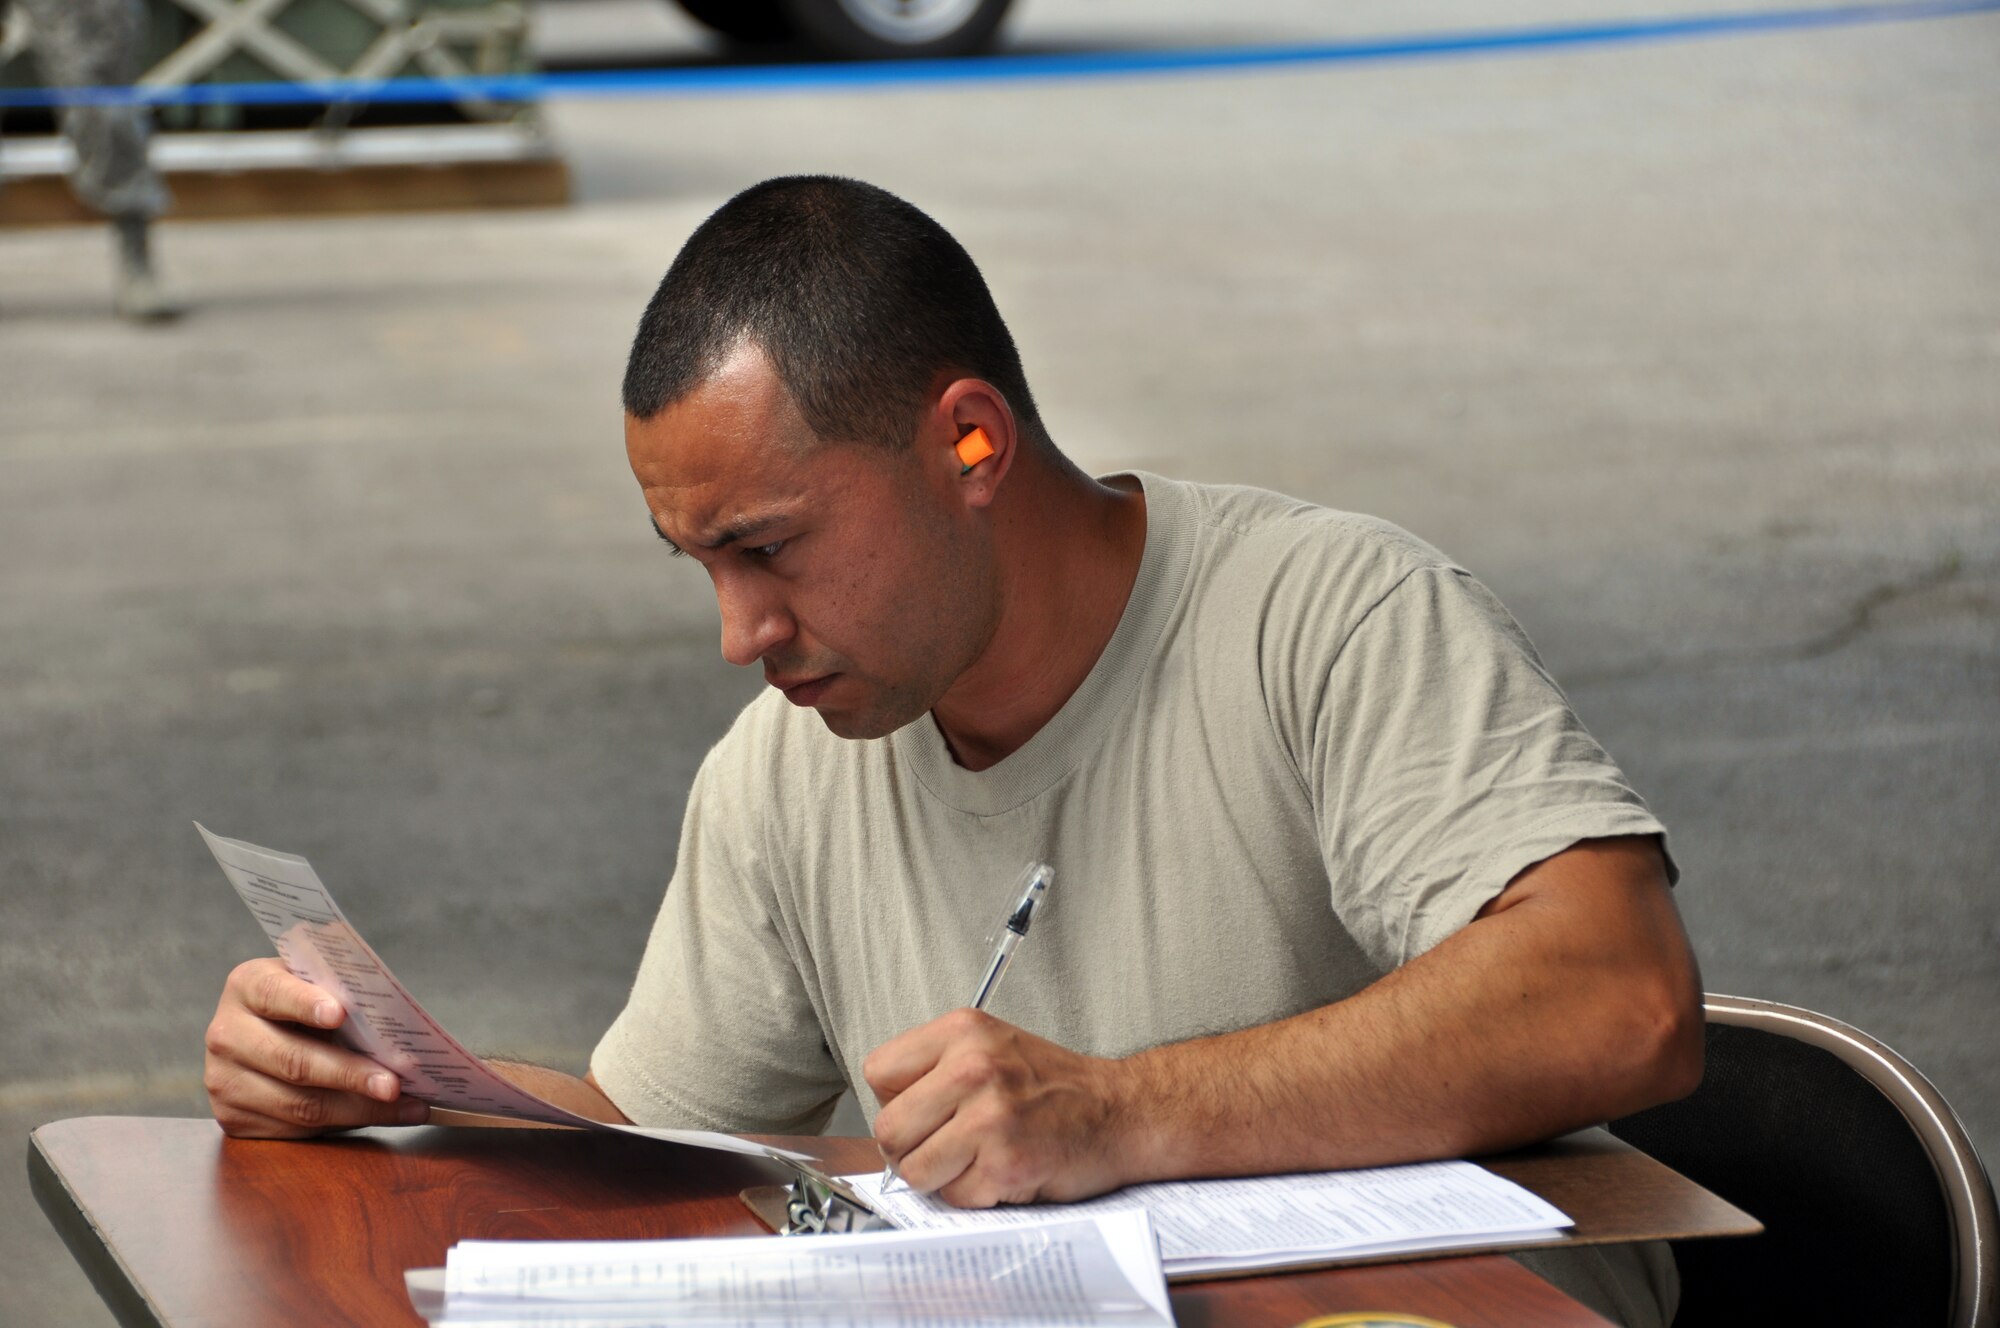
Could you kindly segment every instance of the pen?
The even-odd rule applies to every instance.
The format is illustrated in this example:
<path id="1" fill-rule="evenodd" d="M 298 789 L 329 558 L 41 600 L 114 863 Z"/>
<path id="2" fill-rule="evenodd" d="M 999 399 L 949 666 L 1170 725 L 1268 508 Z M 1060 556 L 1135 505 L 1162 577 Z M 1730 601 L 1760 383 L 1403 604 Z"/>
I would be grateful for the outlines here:
<path id="1" fill-rule="evenodd" d="M 970 1003 L 970 1008 L 983 1011 L 991 1001 L 1020 944 L 1027 934 L 1036 908 L 1042 900 L 1053 878 L 1053 867 L 1045 863 L 1032 863 L 1023 873 L 1024 885 L 1018 900 L 1003 921 L 992 958 Z M 885 1192 L 891 1184 L 901 1180 L 892 1162 L 886 1162 L 881 1186 Z"/>
<path id="2" fill-rule="evenodd" d="M 971 1002 L 971 1008 L 983 1011 L 988 1005 L 1012 961 L 1013 955 L 1028 931 L 1035 908 L 1041 901 L 1053 877 L 1053 868 L 1046 864 L 1033 864 L 1025 871 L 1026 882 L 1020 898 L 1003 923 L 991 962 Z"/>

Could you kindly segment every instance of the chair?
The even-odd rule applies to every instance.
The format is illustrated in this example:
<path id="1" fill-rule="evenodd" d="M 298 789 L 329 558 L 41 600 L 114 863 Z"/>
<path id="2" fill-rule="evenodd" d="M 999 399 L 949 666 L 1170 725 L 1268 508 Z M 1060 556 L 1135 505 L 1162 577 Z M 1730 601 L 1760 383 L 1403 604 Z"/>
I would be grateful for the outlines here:
<path id="1" fill-rule="evenodd" d="M 1759 1218 L 1767 1231 L 1750 1239 L 1674 1242 L 1682 1280 L 1682 1302 L 1676 1323 L 1688 1328 L 1783 1324 L 1907 1325 L 2000 1328 L 2000 1219 L 1991 1182 L 1950 1106 L 1907 1060 L 1865 1033 L 1813 1011 L 1770 1002 L 1710 994 L 1705 1000 L 1707 1066 L 1703 1083 L 1692 1096 L 1610 1123 L 1613 1133 Z"/>

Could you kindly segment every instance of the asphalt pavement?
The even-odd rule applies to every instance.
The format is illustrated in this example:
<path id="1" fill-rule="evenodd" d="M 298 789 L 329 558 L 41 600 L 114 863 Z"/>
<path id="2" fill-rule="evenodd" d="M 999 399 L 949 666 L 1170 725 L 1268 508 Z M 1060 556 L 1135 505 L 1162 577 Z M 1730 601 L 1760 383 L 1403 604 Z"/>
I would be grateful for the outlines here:
<path id="1" fill-rule="evenodd" d="M 758 680 L 723 663 L 700 569 L 667 561 L 622 464 L 616 384 L 636 314 L 685 234 L 735 189 L 782 171 L 839 171 L 879 182 L 934 212 L 984 265 L 1056 438 L 1086 465 L 1263 485 L 1402 522 L 1479 573 L 1517 613 L 1583 716 L 1673 830 L 1682 905 L 1711 990 L 1798 1002 L 1858 1024 L 1911 1056 L 1957 1107 L 1990 1160 L 2000 1143 L 2000 256 L 1999 14 L 1760 35 L 1176 77 L 560 102 L 547 110 L 579 185 L 573 207 L 531 212 L 164 225 L 164 269 L 196 311 L 173 329 L 135 330 L 109 318 L 108 238 L 89 229 L 0 232 L 0 1122 L 13 1136 L 64 1115 L 200 1112 L 199 1039 L 227 968 L 266 949 L 189 824 L 306 854 L 409 986 L 472 1045 L 577 1069 L 621 1000 L 665 880 L 692 771 Z M 1009 41 L 1043 51 L 1306 39 L 1660 12 L 1634 4 L 1212 5 L 1029 2 Z M 0 1192 L 0 1323 L 109 1323 L 16 1174 Z M 544 41 L 575 55 L 622 21 L 612 0 L 565 0 Z M 667 61 L 711 59 L 692 29 L 662 11 L 644 19 Z"/>

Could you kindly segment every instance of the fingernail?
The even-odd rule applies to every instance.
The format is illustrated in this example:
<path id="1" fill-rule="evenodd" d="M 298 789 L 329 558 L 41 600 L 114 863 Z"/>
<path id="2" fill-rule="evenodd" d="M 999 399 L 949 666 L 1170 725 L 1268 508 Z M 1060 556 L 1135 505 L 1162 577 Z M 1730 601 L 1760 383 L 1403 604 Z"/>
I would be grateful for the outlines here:
<path id="1" fill-rule="evenodd" d="M 428 1117 L 429 1106 L 423 1101 L 413 1098 L 404 1098 L 398 1105 L 397 1117 L 400 1123 L 409 1124 L 423 1123 Z"/>
<path id="2" fill-rule="evenodd" d="M 330 1000 L 322 1000 L 316 1004 L 314 1014 L 316 1022 L 323 1027 L 334 1027 L 339 1021 L 341 1012 L 337 1004 Z"/>
<path id="3" fill-rule="evenodd" d="M 367 1081 L 367 1091 L 373 1096 L 385 1101 L 390 1101 L 394 1099 L 398 1090 L 398 1080 L 392 1075 L 384 1070 L 369 1074 Z"/>

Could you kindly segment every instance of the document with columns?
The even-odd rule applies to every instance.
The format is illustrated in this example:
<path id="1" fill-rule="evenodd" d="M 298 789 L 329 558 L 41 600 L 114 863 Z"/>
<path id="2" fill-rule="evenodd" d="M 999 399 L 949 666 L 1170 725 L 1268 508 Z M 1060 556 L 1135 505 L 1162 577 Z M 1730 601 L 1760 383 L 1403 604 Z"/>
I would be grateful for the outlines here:
<path id="1" fill-rule="evenodd" d="M 717 1132 L 606 1124 L 569 1112 L 517 1086 L 463 1046 L 424 1010 L 351 924 L 305 858 L 214 835 L 197 822 L 197 827 L 228 879 L 294 975 L 336 994 L 347 1014 L 335 1037 L 398 1076 L 403 1093 L 440 1108 L 541 1123 L 622 1132 L 672 1143 L 755 1156 L 800 1159 L 806 1155 L 775 1149 Z"/>
<path id="2" fill-rule="evenodd" d="M 910 1230 L 990 1230 L 1008 1225 L 1140 1210 L 1150 1215 L 1158 1234 L 1166 1275 L 1174 1278 L 1315 1265 L 1327 1262 L 1548 1243 L 1574 1224 L 1565 1213 L 1521 1186 L 1462 1160 L 1400 1166 L 1261 1177 L 1163 1182 L 1135 1185 L 1085 1202 L 962 1210 L 871 1173 L 843 1178 L 869 1206 L 898 1227 Z"/>

